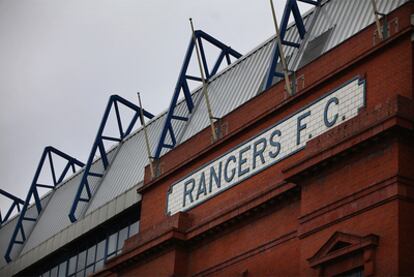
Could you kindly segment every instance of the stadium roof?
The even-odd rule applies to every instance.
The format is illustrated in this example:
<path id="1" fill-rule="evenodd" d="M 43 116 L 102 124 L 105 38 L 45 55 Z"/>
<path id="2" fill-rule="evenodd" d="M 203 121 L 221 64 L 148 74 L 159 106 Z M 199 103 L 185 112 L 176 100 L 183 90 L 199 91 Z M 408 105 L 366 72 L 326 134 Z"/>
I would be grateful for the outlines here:
<path id="1" fill-rule="evenodd" d="M 90 202 L 82 204 L 79 220 L 73 223 L 67 217 L 82 175 L 83 169 L 67 179 L 42 198 L 44 208 L 37 221 L 27 228 L 32 231 L 27 234 L 28 238 L 24 244 L 13 249 L 12 261 L 8 266 L 3 257 L 17 221 L 16 215 L 3 225 L 0 230 L 0 276 L 7 276 L 18 272 L 46 256 L 140 201 L 140 197 L 135 190 L 143 184 L 144 168 L 148 163 L 143 129 L 141 127 L 109 151 L 110 165 L 101 181 L 90 184 L 95 192 Z M 286 55 L 289 59 L 289 68 L 294 71 L 330 50 L 374 22 L 374 17 L 370 0 L 331 0 L 322 2 L 321 6 L 313 9 L 306 13 L 303 18 L 308 36 L 306 42 L 299 48 L 286 47 Z M 209 82 L 208 91 L 214 116 L 221 118 L 262 92 L 263 84 L 270 64 L 276 37 L 272 37 L 212 77 Z M 190 116 L 184 100 L 177 104 L 176 114 L 189 117 L 188 122 L 174 121 L 178 145 L 210 125 L 205 103 L 199 87 L 192 92 L 195 108 Z M 167 113 L 164 112 L 148 121 L 147 128 L 152 151 L 156 147 Z M 378 11 L 387 14 L 409 0 L 377 0 Z M 298 41 L 299 34 L 292 24 L 286 34 L 288 41 Z M 96 171 L 103 172 L 102 163 L 99 159 L 92 164 Z M 28 209 L 28 214 L 36 213 L 34 205 Z M 170 150 L 163 149 L 162 155 Z"/>

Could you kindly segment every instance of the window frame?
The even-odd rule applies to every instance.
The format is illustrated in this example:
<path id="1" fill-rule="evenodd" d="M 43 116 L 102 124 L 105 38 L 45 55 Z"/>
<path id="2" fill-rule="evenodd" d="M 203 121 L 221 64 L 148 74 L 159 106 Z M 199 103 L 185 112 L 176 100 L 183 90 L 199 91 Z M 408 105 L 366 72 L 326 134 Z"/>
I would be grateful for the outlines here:
<path id="1" fill-rule="evenodd" d="M 89 246 L 85 249 L 83 248 L 76 252 L 71 254 L 63 260 L 49 268 L 46 271 L 39 275 L 43 277 L 51 277 L 51 272 L 56 266 L 57 270 L 57 276 L 60 277 L 60 269 L 63 265 L 65 269 L 65 273 L 64 277 L 77 277 L 80 273 L 83 277 L 87 269 L 93 268 L 93 273 L 94 273 L 103 268 L 107 260 L 117 256 L 122 253 L 122 249 L 125 241 L 133 235 L 139 233 L 140 220 L 137 220 L 123 227 L 111 232 L 106 234 L 105 237 L 94 244 Z M 115 249 L 110 253 L 108 253 L 109 249 L 110 237 L 115 236 L 114 243 Z M 85 258 L 84 265 L 79 265 L 80 259 L 80 255 L 85 252 Z M 126 232 L 126 236 L 123 242 L 119 242 L 121 231 Z M 102 257 L 98 259 L 98 246 L 102 247 L 103 243 L 103 249 L 99 248 L 99 249 L 103 251 Z M 74 266 L 74 270 L 69 275 L 69 271 L 71 263 L 71 259 L 73 259 Z M 89 253 L 92 253 L 93 250 L 93 260 L 89 261 Z M 132 233 L 132 227 L 133 225 L 136 232 Z"/>

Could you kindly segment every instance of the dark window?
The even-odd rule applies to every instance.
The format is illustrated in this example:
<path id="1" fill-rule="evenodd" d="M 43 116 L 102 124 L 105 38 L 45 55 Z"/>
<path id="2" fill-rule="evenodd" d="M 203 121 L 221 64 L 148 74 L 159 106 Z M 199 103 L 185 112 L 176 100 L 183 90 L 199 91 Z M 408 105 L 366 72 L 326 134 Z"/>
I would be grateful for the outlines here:
<path id="1" fill-rule="evenodd" d="M 88 249 L 87 254 L 87 263 L 86 265 L 88 266 L 94 263 L 95 262 L 96 250 L 96 245 L 94 245 Z"/>
<path id="2" fill-rule="evenodd" d="M 124 244 L 124 242 L 128 237 L 128 230 L 129 226 L 126 227 L 119 232 L 117 248 L 117 250 L 121 250 Z"/>
<path id="3" fill-rule="evenodd" d="M 118 233 L 114 233 L 116 234 L 112 234 L 108 239 L 107 246 L 107 251 L 106 251 L 108 256 L 112 256 L 116 251 L 117 249 L 117 237 Z"/>
<path id="4" fill-rule="evenodd" d="M 74 274 L 76 271 L 76 266 L 77 256 L 73 256 L 71 259 L 70 257 L 68 271 L 68 275 Z"/>
<path id="5" fill-rule="evenodd" d="M 96 259 L 97 261 L 103 259 L 105 254 L 105 248 L 106 240 L 102 240 L 104 241 L 99 242 L 97 246 Z"/>
<path id="6" fill-rule="evenodd" d="M 102 260 L 98 261 L 95 265 L 95 272 L 96 272 L 102 269 L 104 265 L 104 260 Z"/>
<path id="7" fill-rule="evenodd" d="M 59 271 L 58 276 L 61 277 L 65 277 L 66 275 L 67 266 L 67 262 L 65 261 L 59 265 Z"/>
<path id="8" fill-rule="evenodd" d="M 52 269 L 50 272 L 50 277 L 57 277 L 58 275 L 57 276 L 58 272 L 58 266 L 57 266 L 53 268 Z"/>
<path id="9" fill-rule="evenodd" d="M 85 271 L 85 276 L 88 276 L 94 272 L 94 265 L 87 267 Z"/>
<path id="10" fill-rule="evenodd" d="M 139 232 L 139 221 L 131 224 L 113 233 L 110 233 L 107 238 L 94 245 L 90 246 L 87 250 L 79 249 L 83 251 L 71 257 L 57 265 L 52 263 L 53 268 L 40 275 L 43 277 L 67 277 L 65 276 L 74 277 L 87 276 L 103 268 L 105 260 L 112 258 L 121 253 L 122 248 L 126 239 Z"/>
<path id="11" fill-rule="evenodd" d="M 129 237 L 130 237 L 138 233 L 139 231 L 139 221 L 136 222 L 131 225 L 130 224 Z"/>
<path id="12" fill-rule="evenodd" d="M 86 250 L 82 252 L 81 252 L 78 257 L 77 270 L 78 271 L 83 270 L 85 268 L 86 258 Z"/>

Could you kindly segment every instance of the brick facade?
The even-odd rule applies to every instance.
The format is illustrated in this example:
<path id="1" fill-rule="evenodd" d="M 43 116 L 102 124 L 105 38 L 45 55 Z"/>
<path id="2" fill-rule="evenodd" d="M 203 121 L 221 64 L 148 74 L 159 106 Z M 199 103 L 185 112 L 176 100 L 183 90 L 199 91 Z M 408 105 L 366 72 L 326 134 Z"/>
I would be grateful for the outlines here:
<path id="1" fill-rule="evenodd" d="M 414 59 L 412 15 L 414 11 L 414 2 L 408 2 L 388 16 L 389 21 L 398 20 L 398 28 L 391 29 L 391 36 L 381 42 L 374 39 L 375 26 L 370 26 L 298 71 L 296 75 L 301 81 L 294 96 L 288 98 L 281 82 L 219 120 L 223 136 L 212 144 L 210 128 L 206 129 L 162 157 L 159 163 L 161 174 L 153 180 L 147 166 L 144 185 L 139 191 L 142 195 L 140 233 L 126 241 L 123 254 L 109 261 L 103 271 L 97 272 L 97 276 L 331 276 L 362 267 L 365 276 L 400 275 L 414 275 L 414 241 L 412 237 L 414 230 L 414 142 L 413 63 Z M 310 140 L 304 149 L 185 212 L 179 212 L 171 216 L 166 214 L 166 194 L 172 184 L 312 102 L 358 76 L 366 81 L 366 105 L 357 116 Z"/>

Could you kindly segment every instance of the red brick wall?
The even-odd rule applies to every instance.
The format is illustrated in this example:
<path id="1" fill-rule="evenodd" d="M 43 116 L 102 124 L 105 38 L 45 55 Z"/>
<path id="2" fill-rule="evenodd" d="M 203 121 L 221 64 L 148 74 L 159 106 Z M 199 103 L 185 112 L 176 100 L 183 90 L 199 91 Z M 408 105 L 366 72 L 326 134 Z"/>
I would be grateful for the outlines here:
<path id="1" fill-rule="evenodd" d="M 165 168 L 174 168 L 184 163 L 185 167 L 168 175 L 157 182 L 157 188 L 148 190 L 143 197 L 143 211 L 148 202 L 148 213 L 142 212 L 141 224 L 143 229 L 163 220 L 165 216 L 166 194 L 169 186 L 177 180 L 240 143 L 255 135 L 262 130 L 296 111 L 301 107 L 343 84 L 356 76 L 364 76 L 367 82 L 367 110 L 379 109 L 398 95 L 403 95 L 411 98 L 412 90 L 409 85 L 411 81 L 413 72 L 410 61 L 412 45 L 408 34 L 378 50 L 347 70 L 340 72 L 315 88 L 298 95 L 295 99 L 290 99 L 286 105 L 281 107 L 274 112 L 275 107 L 279 106 L 283 94 L 281 90 L 284 84 L 279 84 L 228 115 L 224 120 L 229 125 L 229 133 L 237 133 L 233 138 L 230 134 L 228 139 L 220 143 L 207 154 L 199 156 L 195 159 L 189 159 L 192 155 L 187 152 L 205 152 L 206 145 L 210 140 L 210 132 L 208 128 L 195 137 L 169 153 L 161 161 Z M 229 193 L 218 196 L 204 204 L 202 208 L 195 208 L 192 212 L 195 218 L 211 213 L 210 206 L 214 209 L 227 201 L 235 201 L 242 195 L 247 193 L 249 184 L 253 186 L 259 181 L 265 182 L 283 180 L 283 176 L 275 173 L 276 179 L 265 172 L 279 172 L 284 166 L 285 160 L 268 170 L 257 176 L 245 181 L 243 185 L 238 187 L 237 195 Z M 335 59 L 329 56 L 336 53 L 333 51 L 322 57 L 304 69 L 310 67 L 319 69 L 328 67 L 319 64 L 326 60 L 337 60 L 354 58 L 356 51 L 349 51 L 353 44 L 347 41 L 335 50 L 340 52 L 344 48 L 348 48 L 348 55 L 340 56 Z M 359 40 L 364 41 L 360 36 L 364 35 L 370 37 L 372 33 L 371 28 L 348 41 Z M 252 120 L 264 113 L 265 110 L 267 114 L 260 121 Z M 304 153 L 300 152 L 291 159 L 300 159 Z M 372 48 L 372 40 L 366 39 L 370 41 L 368 49 Z M 187 158 L 187 162 L 180 160 Z M 245 114 L 251 115 L 248 119 Z M 253 124 L 247 124 L 251 120 Z M 238 132 L 241 128 L 245 128 Z"/>
<path id="2" fill-rule="evenodd" d="M 399 32 L 380 44 L 372 45 L 373 26 L 369 27 L 297 72 L 297 76 L 305 76 L 305 86 L 295 96 L 287 98 L 280 83 L 240 107 L 221 120 L 228 126 L 228 134 L 212 145 L 210 130 L 206 129 L 161 158 L 162 174 L 152 181 L 147 167 L 142 196 L 141 233 L 127 241 L 122 255 L 109 262 L 105 270 L 98 274 L 104 276 L 117 271 L 119 275 L 152 276 L 180 276 L 203 275 L 226 276 L 262 276 L 266 275 L 287 276 L 318 276 L 318 269 L 311 269 L 308 260 L 338 231 L 363 236 L 373 233 L 381 238 L 374 254 L 376 275 L 414 274 L 411 266 L 414 250 L 413 235 L 414 165 L 413 127 L 414 116 L 413 87 L 413 49 L 410 20 L 414 4 L 410 3 L 395 11 L 389 18 L 399 17 Z M 172 217 L 166 215 L 166 194 L 171 184 L 232 148 L 333 89 L 355 77 L 360 76 L 366 80 L 367 106 L 357 117 L 310 141 L 304 150 L 274 165 L 185 213 L 177 214 Z"/>
<path id="3" fill-rule="evenodd" d="M 239 263 L 244 263 L 244 259 L 233 265 L 231 259 L 239 255 L 244 254 L 248 256 L 250 252 L 254 251 L 258 246 L 266 245 L 268 242 L 279 239 L 284 241 L 283 237 L 296 232 L 298 225 L 297 219 L 299 215 L 299 202 L 294 202 L 279 207 L 271 212 L 258 218 L 254 221 L 242 222 L 234 228 L 206 242 L 201 243 L 191 251 L 188 266 L 189 272 L 196 273 L 209 269 L 226 261 L 229 268 L 240 268 Z M 298 244 L 297 238 L 292 238 L 287 244 L 283 243 L 282 252 L 286 254 L 286 258 L 270 261 L 272 262 L 267 265 L 272 265 L 280 270 L 283 268 L 292 275 L 297 275 L 299 272 L 297 267 L 286 266 L 286 259 L 289 256 L 292 263 L 298 263 L 299 251 L 299 247 L 291 247 Z M 267 249 L 267 252 L 280 252 L 279 245 Z M 276 253 L 271 256 L 277 256 L 282 253 Z M 284 213 L 276 212 L 282 209 Z M 245 261 L 251 258 L 246 256 Z"/>
<path id="4" fill-rule="evenodd" d="M 175 255 L 176 255 L 175 251 L 170 251 L 158 256 L 153 259 L 148 260 L 143 264 L 132 268 L 128 268 L 128 270 L 124 272 L 121 271 L 121 275 L 125 274 L 131 276 L 154 276 L 155 271 L 157 276 L 170 276 L 172 271 L 174 273 L 174 269 Z"/>
<path id="5" fill-rule="evenodd" d="M 403 177 L 402 184 L 400 188 L 401 194 L 401 201 L 399 201 L 399 220 L 398 224 L 399 232 L 399 257 L 401 257 L 399 261 L 400 270 L 400 274 L 410 275 L 414 275 L 414 271 L 412 262 L 414 259 L 414 242 L 413 238 L 414 230 L 414 222 L 413 218 L 414 202 L 412 195 L 414 195 L 414 188 L 411 183 L 414 179 L 414 153 L 413 134 L 399 138 L 399 175 Z"/>
<path id="6" fill-rule="evenodd" d="M 324 168 L 321 173 L 317 173 L 307 177 L 305 181 L 299 181 L 302 188 L 301 215 L 304 216 L 322 207 L 336 202 L 346 197 L 382 181 L 397 175 L 398 171 L 398 153 L 397 144 L 387 141 L 372 146 L 366 149 L 356 150 L 356 152 L 336 163 L 335 166 Z"/>

